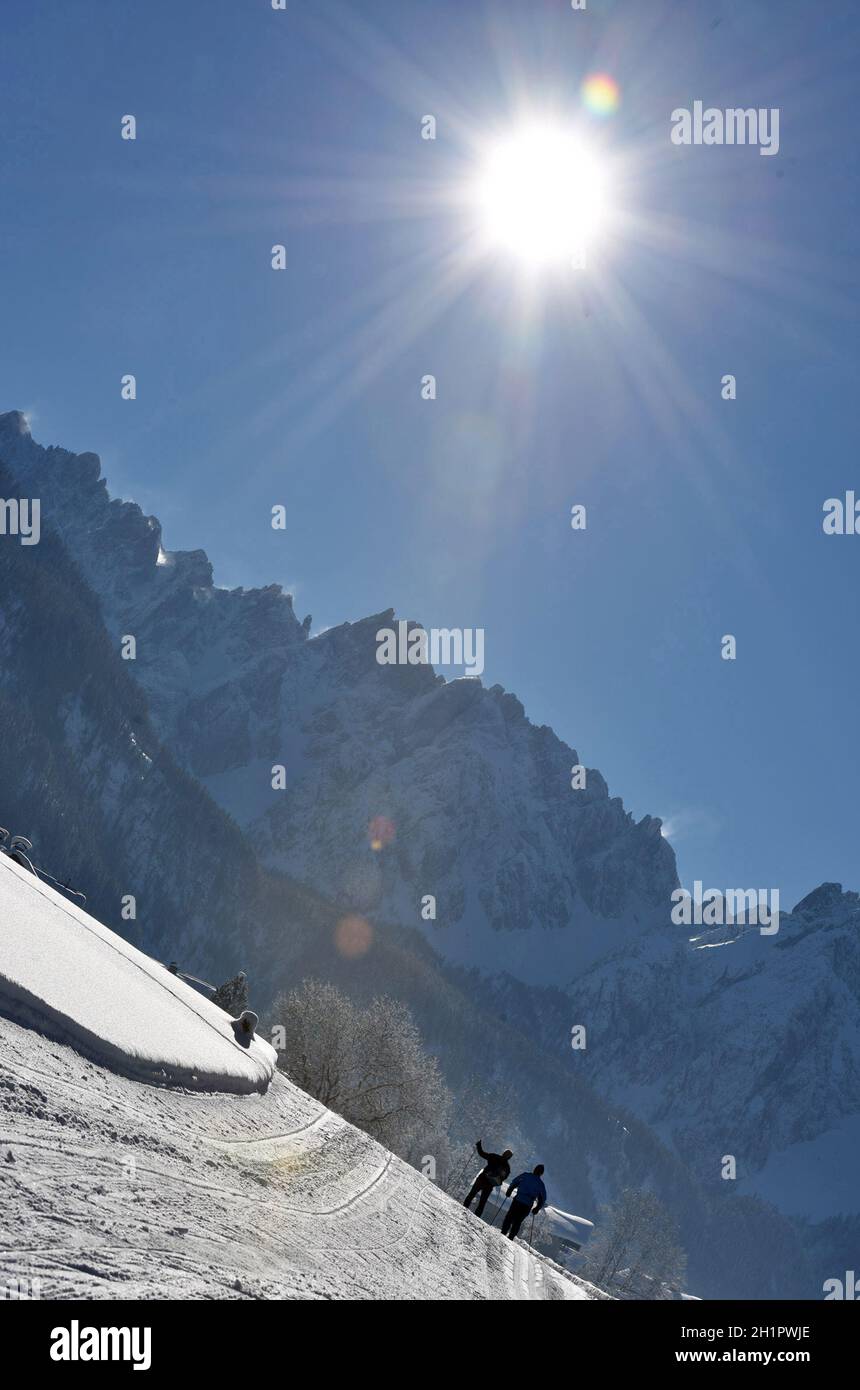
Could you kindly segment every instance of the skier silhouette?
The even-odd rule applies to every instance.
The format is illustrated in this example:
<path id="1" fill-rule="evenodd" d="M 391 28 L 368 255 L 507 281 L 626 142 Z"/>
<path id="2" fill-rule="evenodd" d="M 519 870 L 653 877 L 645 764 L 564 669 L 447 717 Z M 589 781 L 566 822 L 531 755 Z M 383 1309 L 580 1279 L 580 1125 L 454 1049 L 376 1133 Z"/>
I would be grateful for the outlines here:
<path id="1" fill-rule="evenodd" d="M 502 1234 L 513 1240 L 517 1237 L 522 1223 L 531 1211 L 537 1198 L 537 1203 L 534 1207 L 535 1214 L 546 1204 L 547 1194 L 542 1178 L 544 1166 L 539 1163 L 531 1173 L 522 1173 L 509 1184 L 507 1196 L 511 1196 L 516 1191 L 518 1196 L 512 1201 L 502 1224 Z"/>
<path id="2" fill-rule="evenodd" d="M 506 1149 L 500 1154 L 484 1152 L 480 1138 L 475 1147 L 480 1157 L 485 1160 L 485 1167 L 477 1176 L 463 1204 L 468 1209 L 476 1195 L 479 1196 L 475 1214 L 481 1217 L 490 1194 L 494 1188 L 502 1185 L 510 1176 L 510 1166 L 508 1161 L 512 1155 L 512 1150 Z"/>

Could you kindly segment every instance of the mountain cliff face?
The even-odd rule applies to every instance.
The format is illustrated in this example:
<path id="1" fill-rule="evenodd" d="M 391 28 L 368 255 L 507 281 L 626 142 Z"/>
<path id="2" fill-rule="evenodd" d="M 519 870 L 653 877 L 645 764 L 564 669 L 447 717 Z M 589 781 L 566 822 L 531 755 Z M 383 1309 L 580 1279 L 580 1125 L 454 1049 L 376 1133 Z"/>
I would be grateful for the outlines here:
<path id="1" fill-rule="evenodd" d="M 36 445 L 21 414 L 0 416 L 0 456 L 35 497 L 101 601 L 105 622 L 115 641 L 132 634 L 138 647 L 132 673 L 147 694 L 153 725 L 172 754 L 254 838 L 267 863 L 333 895 L 341 905 L 423 927 L 446 958 L 460 965 L 480 964 L 537 984 L 568 978 L 660 916 L 677 881 L 673 854 L 654 817 L 636 824 L 596 770 L 588 770 L 585 789 L 571 789 L 571 770 L 580 758 L 548 729 L 531 725 L 516 697 L 468 678 L 447 683 L 428 666 L 383 666 L 376 661 L 376 632 L 395 621 L 391 611 L 309 637 L 310 619 L 300 623 L 281 587 L 228 591 L 216 588 L 204 552 L 165 552 L 159 523 L 134 504 L 110 501 L 97 457 Z M 385 847 L 374 853 L 369 827 L 377 817 L 386 823 Z M 421 901 L 429 894 L 436 899 L 436 919 L 422 918 Z M 274 765 L 285 767 L 285 788 L 272 790 Z"/>
<path id="2" fill-rule="evenodd" d="M 246 951 L 258 928 L 259 869 L 237 829 L 161 745 L 146 712 L 146 698 L 133 681 L 103 627 L 97 600 L 55 534 L 44 530 L 38 545 L 23 546 L 7 535 L 0 542 L 0 792 L 3 819 L 10 831 L 32 835 L 38 863 L 87 893 L 90 909 L 149 953 L 166 958 L 179 952 L 190 969 L 207 959 L 212 968 L 225 970 Z M 0 497 L 17 496 L 15 480 L 0 462 Z"/>

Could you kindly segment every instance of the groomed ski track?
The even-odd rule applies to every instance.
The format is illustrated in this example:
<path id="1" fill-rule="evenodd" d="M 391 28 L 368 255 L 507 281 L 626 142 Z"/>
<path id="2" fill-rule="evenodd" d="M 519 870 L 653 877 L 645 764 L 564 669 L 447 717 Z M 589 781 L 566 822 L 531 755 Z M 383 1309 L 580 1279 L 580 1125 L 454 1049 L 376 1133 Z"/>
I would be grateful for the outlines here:
<path id="1" fill-rule="evenodd" d="M 224 1091 L 146 1082 L 92 1055 L 93 1018 L 81 1017 L 89 1041 L 83 1051 L 63 1035 L 55 1015 L 59 997 L 40 1028 L 20 938 L 13 953 L 16 985 L 29 989 L 28 1017 L 0 1017 L 0 1290 L 37 1287 L 42 1299 L 172 1299 L 176 1298 L 500 1300 L 585 1299 L 601 1295 L 475 1218 L 427 1179 L 277 1074 L 265 1091 L 236 1092 L 236 1062 L 227 1054 Z M 13 892 L 0 863 L 0 1015 L 14 1012 L 15 989 L 4 995 L 4 941 L 11 943 L 23 902 L 28 924 L 42 911 L 30 893 L 58 895 L 19 876 Z M 203 1001 L 190 990 L 191 1004 L 168 975 L 165 1010 L 198 1012 Z M 97 976 L 102 953 L 114 950 L 115 937 L 94 947 L 88 933 L 88 969 Z M 134 975 L 147 998 L 160 977 L 140 970 Z M 202 1062 L 211 1061 L 212 1039 L 205 1039 Z M 194 1030 L 184 1034 L 183 1046 L 194 1048 Z M 215 1038 L 218 1056 L 231 1039 Z M 136 1040 L 135 1057 L 146 1053 Z"/>

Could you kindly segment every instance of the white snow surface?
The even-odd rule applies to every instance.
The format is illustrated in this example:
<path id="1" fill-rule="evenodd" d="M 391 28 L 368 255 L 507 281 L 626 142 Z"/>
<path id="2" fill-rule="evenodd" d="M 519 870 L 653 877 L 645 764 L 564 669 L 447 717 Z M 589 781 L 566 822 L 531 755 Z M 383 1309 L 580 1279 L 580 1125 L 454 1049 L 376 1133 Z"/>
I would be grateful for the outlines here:
<path id="1" fill-rule="evenodd" d="M 238 1091 L 262 1089 L 269 1083 L 277 1061 L 275 1050 L 261 1037 L 240 1044 L 225 1012 L 8 857 L 0 855 L 0 1010 L 25 1022 L 37 1021 L 55 1037 L 73 1043 L 90 1056 L 140 1079 L 178 1081 L 184 1085 Z"/>
<path id="2" fill-rule="evenodd" d="M 269 1081 L 272 1052 L 265 1043 L 246 1053 L 232 1040 L 226 1015 L 14 864 L 0 860 L 0 1298 L 31 1290 L 43 1299 L 589 1300 L 606 1296 L 480 1220 L 428 1179 L 275 1072 Z M 174 1081 L 192 1065 L 199 1069 L 194 1089 Z M 213 1085 L 199 1083 L 205 1069 Z"/>
<path id="3" fill-rule="evenodd" d="M 0 1016 L 0 1289 L 29 1287 L 38 1279 L 42 1299 L 545 1300 L 589 1300 L 605 1296 L 473 1215 L 415 1170 L 277 1074 L 267 1092 L 242 1095 L 184 1090 L 134 1081 Z"/>
<path id="4" fill-rule="evenodd" d="M 548 1228 L 553 1236 L 581 1244 L 587 1241 L 594 1227 L 594 1223 L 586 1219 L 547 1204 L 546 1211 L 546 1220 Z"/>

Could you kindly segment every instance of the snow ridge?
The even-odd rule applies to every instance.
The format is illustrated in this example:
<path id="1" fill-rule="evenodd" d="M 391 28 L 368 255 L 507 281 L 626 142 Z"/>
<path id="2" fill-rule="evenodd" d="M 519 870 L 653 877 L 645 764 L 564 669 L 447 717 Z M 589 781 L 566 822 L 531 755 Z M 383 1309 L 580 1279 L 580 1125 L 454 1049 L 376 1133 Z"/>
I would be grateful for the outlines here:
<path id="1" fill-rule="evenodd" d="M 222 1010 L 5 855 L 0 860 L 0 1008 L 8 1015 L 36 1025 L 127 1076 L 213 1090 L 248 1091 L 265 1090 L 273 1075 L 277 1055 L 267 1042 L 257 1036 L 244 1046 Z"/>

